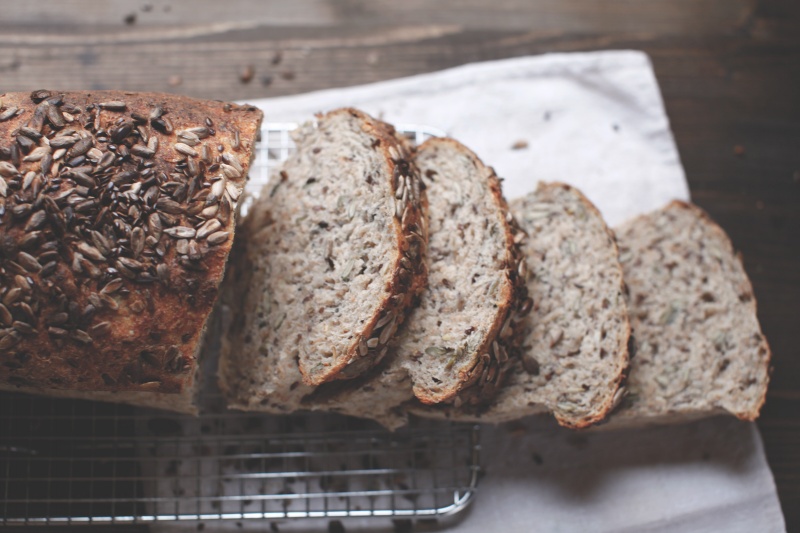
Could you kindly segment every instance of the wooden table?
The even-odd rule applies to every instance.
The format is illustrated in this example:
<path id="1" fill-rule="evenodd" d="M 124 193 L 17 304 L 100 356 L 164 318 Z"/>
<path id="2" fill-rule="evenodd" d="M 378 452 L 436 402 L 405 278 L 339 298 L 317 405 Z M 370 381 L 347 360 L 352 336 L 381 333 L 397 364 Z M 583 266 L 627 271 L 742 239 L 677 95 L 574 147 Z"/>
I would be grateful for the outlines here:
<path id="1" fill-rule="evenodd" d="M 635 48 L 651 55 L 694 199 L 724 227 L 743 254 L 759 301 L 759 317 L 773 350 L 774 371 L 768 401 L 759 423 L 790 531 L 800 529 L 800 350 L 793 336 L 800 327 L 800 6 L 795 0 L 679 0 L 665 1 L 495 0 L 491 1 L 283 0 L 268 2 L 233 0 L 214 2 L 65 0 L 57 3 L 5 2 L 0 7 L 0 91 L 26 91 L 39 88 L 84 89 L 122 89 L 175 92 L 216 99 L 240 99 L 283 95 L 330 87 L 353 85 L 427 72 L 471 62 L 556 51 Z"/>

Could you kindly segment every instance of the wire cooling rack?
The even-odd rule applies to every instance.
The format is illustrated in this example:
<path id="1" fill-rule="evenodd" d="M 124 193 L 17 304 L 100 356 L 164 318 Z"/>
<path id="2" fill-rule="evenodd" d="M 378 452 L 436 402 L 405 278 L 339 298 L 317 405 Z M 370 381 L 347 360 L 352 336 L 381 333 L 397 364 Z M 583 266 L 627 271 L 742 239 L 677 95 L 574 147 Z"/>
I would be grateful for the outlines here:
<path id="1" fill-rule="evenodd" d="M 201 416 L 191 417 L 128 406 L 0 393 L 0 525 L 143 523 L 159 521 L 371 517 L 431 518 L 452 515 L 464 509 L 474 497 L 479 475 L 479 435 L 477 426 L 417 420 L 396 433 L 389 433 L 372 422 L 320 413 L 280 416 L 226 411 L 212 375 L 202 377 Z M 295 124 L 264 124 L 262 138 L 248 188 L 255 196 L 266 182 L 273 167 L 289 156 L 292 146 L 289 133 Z M 398 129 L 417 143 L 442 132 L 408 124 Z M 205 355 L 213 360 L 217 342 L 210 338 Z"/>

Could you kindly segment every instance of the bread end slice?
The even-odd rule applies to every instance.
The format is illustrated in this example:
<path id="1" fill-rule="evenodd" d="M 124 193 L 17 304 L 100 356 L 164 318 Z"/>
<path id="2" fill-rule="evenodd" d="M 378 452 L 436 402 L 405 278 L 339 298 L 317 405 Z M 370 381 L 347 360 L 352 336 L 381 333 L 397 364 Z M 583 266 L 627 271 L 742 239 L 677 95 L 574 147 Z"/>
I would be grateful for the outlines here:
<path id="1" fill-rule="evenodd" d="M 628 426 L 693 419 L 725 412 L 747 421 L 755 420 L 765 399 L 769 378 L 770 347 L 760 329 L 752 286 L 728 236 L 701 208 L 685 202 L 675 201 L 662 209 L 634 219 L 618 228 L 621 257 L 630 293 L 628 301 L 637 347 L 629 378 L 629 394 L 609 424 Z"/>

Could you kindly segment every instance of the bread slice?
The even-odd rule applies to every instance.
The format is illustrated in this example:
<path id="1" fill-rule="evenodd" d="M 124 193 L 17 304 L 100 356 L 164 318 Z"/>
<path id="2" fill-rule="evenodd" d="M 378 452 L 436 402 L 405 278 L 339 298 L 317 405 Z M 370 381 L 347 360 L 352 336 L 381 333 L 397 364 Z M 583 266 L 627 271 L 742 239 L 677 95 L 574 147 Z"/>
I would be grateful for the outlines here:
<path id="1" fill-rule="evenodd" d="M 523 329 L 522 356 L 510 369 L 506 383 L 492 403 L 486 407 L 453 409 L 436 411 L 412 406 L 412 411 L 423 416 L 447 416 L 455 420 L 497 423 L 547 411 L 552 412 L 561 425 L 577 428 L 586 427 L 603 419 L 622 396 L 621 386 L 628 363 L 628 347 L 630 328 L 624 298 L 623 276 L 614 237 L 597 210 L 577 189 L 561 183 L 540 183 L 535 192 L 511 202 L 512 210 L 529 237 L 521 245 L 529 266 L 526 284 L 534 305 L 521 324 Z"/>
<path id="2" fill-rule="evenodd" d="M 637 346 L 628 381 L 628 395 L 610 421 L 608 426 L 628 426 L 688 420 L 723 412 L 730 413 L 743 420 L 755 420 L 765 399 L 769 377 L 770 348 L 760 329 L 753 290 L 742 264 L 725 232 L 701 209 L 685 202 L 675 201 L 659 211 L 632 220 L 617 229 L 624 273 L 630 293 L 628 303 Z"/>
<path id="3" fill-rule="evenodd" d="M 491 168 L 485 166 L 474 153 L 452 139 L 439 138 L 426 141 L 417 151 L 415 161 L 423 177 L 429 200 L 429 286 L 399 333 L 385 364 L 369 378 L 332 392 L 323 387 L 308 399 L 306 406 L 372 418 L 393 429 L 405 423 L 405 412 L 400 406 L 415 396 L 425 403 L 480 403 L 493 396 L 508 361 L 516 357 L 517 348 L 513 341 L 515 311 L 524 298 L 524 287 L 519 273 L 525 271 L 517 243 L 523 236 L 509 212 L 501 192 L 500 181 Z"/>
<path id="4" fill-rule="evenodd" d="M 161 94 L 111 91 L 0 93 L 0 389 L 66 397 L 130 403 L 194 413 L 192 401 L 203 331 L 218 292 L 233 238 L 236 205 L 254 155 L 262 114 L 257 108 Z"/>
<path id="5" fill-rule="evenodd" d="M 242 300 L 233 302 L 235 317 L 220 359 L 220 381 L 232 407 L 282 412 L 296 410 L 303 395 L 324 382 L 343 377 L 352 378 L 379 362 L 387 350 L 387 345 L 404 319 L 407 308 L 424 286 L 426 278 L 425 263 L 419 259 L 426 246 L 426 230 L 422 216 L 425 201 L 418 174 L 402 141 L 396 137 L 392 128 L 354 109 L 340 109 L 318 117 L 317 124 L 304 124 L 293 135 L 297 148 L 253 205 L 243 227 L 244 248 L 232 273 L 234 292 Z"/>

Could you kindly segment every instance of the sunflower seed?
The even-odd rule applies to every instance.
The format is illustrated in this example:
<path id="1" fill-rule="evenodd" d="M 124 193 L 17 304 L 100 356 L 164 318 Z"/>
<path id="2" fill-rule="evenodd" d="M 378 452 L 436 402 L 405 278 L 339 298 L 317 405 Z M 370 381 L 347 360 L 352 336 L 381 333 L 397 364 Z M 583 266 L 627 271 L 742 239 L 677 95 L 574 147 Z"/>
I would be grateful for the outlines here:
<path id="1" fill-rule="evenodd" d="M 25 252 L 19 252 L 17 259 L 20 265 L 21 265 L 28 271 L 33 273 L 37 273 L 41 271 L 42 267 L 37 259 L 31 255 Z"/>
<path id="2" fill-rule="evenodd" d="M 114 247 L 111 241 L 99 232 L 97 231 L 91 231 L 91 235 L 92 241 L 95 246 L 100 252 L 104 256 L 111 255 Z"/>
<path id="3" fill-rule="evenodd" d="M 369 339 L 366 343 L 367 347 L 371 349 L 375 348 L 379 345 L 379 341 L 378 337 L 376 337 Z"/>
<path id="4" fill-rule="evenodd" d="M 58 129 L 62 128 L 67 124 L 61 112 L 57 106 L 48 104 L 45 109 L 45 113 L 47 118 L 54 128 Z"/>
<path id="5" fill-rule="evenodd" d="M 0 177 L 0 196 L 6 197 L 8 192 L 8 191 L 7 183 L 4 178 Z"/>
<path id="6" fill-rule="evenodd" d="M 241 194 L 242 190 L 233 183 L 229 181 L 226 185 L 226 191 L 231 198 L 234 202 L 238 200 Z"/>
<path id="7" fill-rule="evenodd" d="M 203 250 L 200 245 L 196 240 L 190 240 L 188 244 L 188 255 L 189 259 L 193 261 L 197 261 L 201 259 L 204 254 Z"/>
<path id="8" fill-rule="evenodd" d="M 102 293 L 98 295 L 104 307 L 110 310 L 115 311 L 119 310 L 119 305 L 115 299 L 109 294 Z"/>
<path id="9" fill-rule="evenodd" d="M 148 148 L 148 147 L 141 144 L 135 144 L 131 149 L 131 153 L 139 157 L 146 158 L 151 158 L 155 155 L 155 151 Z"/>
<path id="10" fill-rule="evenodd" d="M 8 326 L 14 321 L 12 315 L 6 306 L 0 303 L 0 321 L 3 325 Z"/>
<path id="11" fill-rule="evenodd" d="M 194 133 L 190 131 L 178 131 L 177 134 L 178 139 L 183 143 L 191 147 L 193 147 L 200 143 L 200 138 Z"/>
<path id="12" fill-rule="evenodd" d="M 235 154 L 225 153 L 222 156 L 223 161 L 236 169 L 241 173 L 243 172 L 243 167 L 238 157 Z"/>
<path id="13" fill-rule="evenodd" d="M 160 239 L 163 227 L 160 217 L 158 213 L 151 213 L 148 218 L 148 231 L 151 236 L 157 240 Z"/>
<path id="14" fill-rule="evenodd" d="M 77 245 L 77 249 L 84 255 L 90 259 L 97 261 L 105 261 L 106 257 L 96 248 L 92 246 L 85 242 L 82 241 Z"/>
<path id="15" fill-rule="evenodd" d="M 194 238 L 196 234 L 195 229 L 189 227 L 183 226 L 176 226 L 169 228 L 165 229 L 164 232 L 171 237 L 178 239 L 187 239 Z"/>
<path id="16" fill-rule="evenodd" d="M 223 243 L 227 241 L 229 236 L 229 232 L 217 232 L 212 234 L 208 236 L 207 241 L 209 245 L 218 245 Z"/>
<path id="17" fill-rule="evenodd" d="M 160 118 L 164 115 L 164 111 L 163 109 L 160 105 L 156 105 L 151 111 L 149 117 L 150 120 L 156 120 Z"/>
<path id="18" fill-rule="evenodd" d="M 188 156 L 197 157 L 198 155 L 197 151 L 190 146 L 186 144 L 182 143 L 176 143 L 173 148 L 179 153 Z"/>
<path id="19" fill-rule="evenodd" d="M 143 228 L 137 227 L 132 231 L 130 239 L 131 249 L 135 258 L 138 258 L 144 249 L 145 241 L 145 234 Z"/>
<path id="20" fill-rule="evenodd" d="M 103 321 L 105 322 L 100 322 L 92 326 L 90 330 L 91 335 L 96 337 L 100 336 L 104 336 L 111 332 L 111 323 L 107 321 Z"/>
<path id="21" fill-rule="evenodd" d="M 19 173 L 16 167 L 12 164 L 8 162 L 4 161 L 0 161 L 0 176 L 5 177 L 11 177 L 15 176 Z"/>
<path id="22" fill-rule="evenodd" d="M 201 240 L 216 232 L 222 228 L 222 224 L 216 219 L 208 219 L 197 231 L 196 238 Z"/>
<path id="23" fill-rule="evenodd" d="M 230 165 L 224 163 L 220 165 L 220 168 L 224 174 L 227 178 L 236 179 L 241 178 L 242 172 L 238 170 L 234 167 Z"/>
<path id="24" fill-rule="evenodd" d="M 176 244 L 176 252 L 179 254 L 184 255 L 188 254 L 189 249 L 188 244 L 189 246 L 189 241 L 186 239 L 179 239 Z"/>
<path id="25" fill-rule="evenodd" d="M 80 343 L 85 344 L 89 344 L 93 342 L 92 337 L 86 332 L 80 329 L 76 329 L 70 333 L 70 338 Z"/>
<path id="26" fill-rule="evenodd" d="M 93 146 L 93 137 L 84 137 L 74 144 L 68 151 L 66 155 L 67 159 L 72 159 L 78 157 L 87 153 Z"/>
<path id="27" fill-rule="evenodd" d="M 223 178 L 213 183 L 211 187 L 210 192 L 206 198 L 206 206 L 216 203 L 222 196 L 226 188 L 226 180 L 223 176 Z"/>
<path id="28" fill-rule="evenodd" d="M 139 271 L 144 270 L 145 266 L 142 262 L 132 259 L 124 257 L 119 257 L 117 260 L 117 264 L 122 266 L 132 271 Z"/>
<path id="29" fill-rule="evenodd" d="M 391 338 L 394 333 L 396 329 L 396 324 L 395 317 L 392 317 L 392 320 L 384 328 L 381 332 L 379 339 L 381 345 L 385 344 Z"/>
<path id="30" fill-rule="evenodd" d="M 2 302 L 4 305 L 9 306 L 15 303 L 19 299 L 22 294 L 22 289 L 16 287 L 9 290 L 4 296 Z"/>
<path id="31" fill-rule="evenodd" d="M 69 332 L 66 330 L 61 328 L 55 327 L 48 327 L 48 332 L 51 336 L 59 338 L 62 338 L 67 336 Z"/>
<path id="32" fill-rule="evenodd" d="M 91 148 L 87 153 L 87 158 L 94 162 L 99 162 L 102 158 L 104 154 L 102 151 L 96 148 Z"/>
<path id="33" fill-rule="evenodd" d="M 13 330 L 0 339 L 0 350 L 5 350 L 9 349 L 18 343 L 21 339 L 20 334 Z"/>
<path id="34" fill-rule="evenodd" d="M 178 203 L 170 198 L 165 196 L 161 196 L 156 202 L 156 208 L 163 212 L 171 214 L 178 215 L 182 214 L 184 211 L 183 207 Z"/>
<path id="35" fill-rule="evenodd" d="M 43 157 L 51 151 L 49 147 L 40 146 L 34 149 L 30 152 L 30 154 L 23 158 L 23 162 L 37 162 L 41 161 Z"/>
<path id="36" fill-rule="evenodd" d="M 202 209 L 200 212 L 200 216 L 205 219 L 209 219 L 215 216 L 219 208 L 218 205 L 212 205 Z M 204 204 L 200 203 L 200 207 L 203 207 Z"/>
<path id="37" fill-rule="evenodd" d="M 160 263 L 156 268 L 157 275 L 159 280 L 165 285 L 169 285 L 169 267 L 164 263 Z"/>
<path id="38" fill-rule="evenodd" d="M 98 170 L 105 170 L 113 164 L 115 160 L 115 156 L 113 152 L 105 152 L 100 160 L 98 164 Z"/>
<path id="39" fill-rule="evenodd" d="M 16 107 L 11 106 L 2 112 L 0 112 L 0 122 L 4 122 L 14 117 L 19 109 Z"/>
<path id="40" fill-rule="evenodd" d="M 125 102 L 119 101 L 109 101 L 107 102 L 102 102 L 98 104 L 100 108 L 111 111 L 125 111 L 127 108 Z"/>

